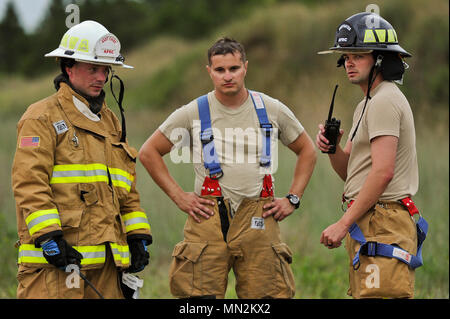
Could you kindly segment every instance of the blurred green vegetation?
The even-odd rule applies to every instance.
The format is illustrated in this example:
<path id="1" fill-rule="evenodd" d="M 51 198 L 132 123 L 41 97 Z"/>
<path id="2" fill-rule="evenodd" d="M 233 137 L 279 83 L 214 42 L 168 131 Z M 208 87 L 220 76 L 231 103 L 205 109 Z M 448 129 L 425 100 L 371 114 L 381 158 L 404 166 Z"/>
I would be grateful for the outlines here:
<path id="1" fill-rule="evenodd" d="M 86 0 L 83 5 L 92 5 L 89 10 L 81 6 L 81 20 L 96 19 L 119 37 L 125 51 L 126 63 L 136 67 L 132 70 L 117 69 L 116 73 L 124 80 L 126 90 L 124 99 L 130 143 L 137 149 L 173 110 L 213 88 L 205 69 L 207 48 L 218 38 L 225 35 L 235 38 L 244 44 L 249 62 L 246 84 L 248 88 L 266 93 L 279 99 L 291 108 L 311 136 L 315 135 L 317 124 L 325 121 L 334 85 L 340 84 L 335 103 L 335 116 L 342 120 L 342 128 L 347 132 L 350 128 L 354 107 L 362 98 L 361 90 L 347 82 L 342 69 L 335 68 L 337 55 L 319 56 L 316 52 L 332 47 L 336 26 L 350 15 L 365 10 L 366 4 L 342 0 L 332 1 L 279 1 L 275 0 L 253 1 L 140 1 Z M 415 115 L 420 177 L 420 188 L 415 200 L 430 225 L 430 233 L 424 245 L 424 266 L 416 270 L 416 292 L 418 298 L 449 298 L 449 234 L 448 63 L 448 0 L 432 0 L 425 3 L 418 0 L 376 1 L 381 10 L 380 14 L 395 27 L 401 46 L 413 54 L 401 89 L 408 98 Z M 16 240 L 15 207 L 10 181 L 11 165 L 16 144 L 15 125 L 28 105 L 53 93 L 53 78 L 58 74 L 58 68 L 52 60 L 42 56 L 56 47 L 65 31 L 65 12 L 53 16 L 49 41 L 30 46 L 26 50 L 36 55 L 26 67 L 15 67 L 7 72 L 3 64 L 20 55 L 9 50 L 4 56 L 4 40 L 0 44 L 0 113 L 3 119 L 0 128 L 0 162 L 4 168 L 0 173 L 0 213 L 0 259 L 4 261 L 0 271 L 0 298 L 14 298 L 17 283 L 15 278 L 17 254 L 14 244 Z M 330 251 L 319 245 L 320 232 L 340 216 L 340 200 L 343 184 L 332 170 L 326 157 L 320 155 L 300 211 L 281 224 L 283 239 L 294 251 L 293 267 L 297 288 L 296 298 L 346 298 L 348 258 L 343 248 Z M 138 184 L 143 206 L 148 211 L 155 241 L 151 247 L 152 261 L 143 274 L 145 278 L 142 298 L 170 298 L 167 275 L 173 246 L 182 239 L 182 230 L 186 218 L 149 177 L 142 165 L 137 163 Z M 280 146 L 279 158 L 282 162 L 275 176 L 277 184 L 276 195 L 281 196 L 288 191 L 295 159 L 292 153 Z M 190 164 L 174 164 L 165 158 L 172 174 L 184 190 L 192 190 L 194 175 Z M 107 87 L 107 103 L 118 115 L 118 109 Z M 234 278 L 231 274 L 227 298 L 236 298 L 233 286 Z M 4 35 L 4 19 L 0 24 L 0 38 Z M 104 20 L 103 11 L 109 12 L 111 20 Z M 144 28 L 144 24 L 152 25 L 154 32 Z M 144 6 L 154 8 L 147 13 Z M 41 28 L 50 23 L 48 17 Z M 118 11 L 111 14 L 109 6 Z M 59 0 L 52 3 L 55 8 Z"/>

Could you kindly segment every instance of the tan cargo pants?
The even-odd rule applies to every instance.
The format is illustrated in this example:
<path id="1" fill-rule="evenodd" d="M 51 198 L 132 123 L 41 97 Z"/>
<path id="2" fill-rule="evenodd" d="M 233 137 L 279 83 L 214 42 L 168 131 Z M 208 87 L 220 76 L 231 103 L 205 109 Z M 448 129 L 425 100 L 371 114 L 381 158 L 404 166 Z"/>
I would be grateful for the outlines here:
<path id="1" fill-rule="evenodd" d="M 373 257 L 360 255 L 360 267 L 355 271 L 352 265 L 352 260 L 361 245 L 347 234 L 346 243 L 346 247 L 350 261 L 349 278 L 350 286 L 348 292 L 349 295 L 355 298 L 414 298 L 415 272 L 408 265 L 394 258 L 390 258 L 379 256 Z M 417 253 L 417 233 L 415 223 L 408 212 L 406 208 L 399 203 L 393 202 L 381 202 L 363 216 L 357 223 L 364 235 L 367 241 L 374 241 L 392 245 L 394 244 L 414 255 Z"/>
<path id="2" fill-rule="evenodd" d="M 197 223 L 189 216 L 184 229 L 184 240 L 176 245 L 173 251 L 169 277 L 171 293 L 177 298 L 200 297 L 209 297 L 224 298 L 228 281 L 228 273 L 232 267 L 236 278 L 236 293 L 239 298 L 292 298 L 295 293 L 295 286 L 293 274 L 289 264 L 292 262 L 292 253 L 287 245 L 281 242 L 278 222 L 271 216 L 265 219 L 261 217 L 264 204 L 272 200 L 271 197 L 252 200 L 245 198 L 232 218 L 229 202 L 219 197 L 205 196 L 216 200 L 217 204 L 214 208 L 214 215 L 208 219 L 202 219 L 202 223 Z"/>
<path id="3" fill-rule="evenodd" d="M 55 267 L 32 268 L 19 265 L 19 270 L 17 276 L 18 281 L 17 296 L 18 299 L 98 299 L 99 297 L 93 289 L 89 286 L 77 275 L 73 272 L 66 272 Z M 86 277 L 106 299 L 124 299 L 123 295 L 121 291 L 117 267 L 115 265 L 112 254 L 110 249 L 106 249 L 106 258 L 104 266 L 99 269 L 81 270 Z"/>

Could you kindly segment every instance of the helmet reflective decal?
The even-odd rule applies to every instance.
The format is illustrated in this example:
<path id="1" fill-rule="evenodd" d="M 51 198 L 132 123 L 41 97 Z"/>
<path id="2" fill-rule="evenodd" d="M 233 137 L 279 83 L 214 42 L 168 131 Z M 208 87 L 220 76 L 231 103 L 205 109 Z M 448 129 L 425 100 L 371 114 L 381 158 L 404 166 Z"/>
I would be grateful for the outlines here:
<path id="1" fill-rule="evenodd" d="M 363 43 L 376 43 L 374 42 L 382 43 L 386 43 L 386 31 L 387 33 L 387 43 L 397 43 L 397 39 L 396 34 L 394 29 L 378 29 L 374 30 L 370 29 L 366 29 L 365 31 Z M 376 35 L 375 35 L 373 31 L 375 31 Z"/>
<path id="2" fill-rule="evenodd" d="M 84 40 L 81 40 L 77 50 L 80 51 L 85 52 L 89 52 L 89 48 L 88 41 L 87 39 L 82 39 Z"/>
<path id="3" fill-rule="evenodd" d="M 385 42 L 386 40 L 386 30 L 384 29 L 378 29 L 376 30 L 375 31 L 375 32 L 378 38 L 379 42 Z"/>
<path id="4" fill-rule="evenodd" d="M 60 45 L 61 46 L 64 48 L 67 48 L 68 46 L 68 41 L 69 35 L 67 34 L 65 34 L 62 39 Z"/>
<path id="5" fill-rule="evenodd" d="M 398 42 L 396 34 L 394 29 L 389 29 L 388 32 L 388 42 Z"/>
<path id="6" fill-rule="evenodd" d="M 372 29 L 366 29 L 365 32 L 364 38 L 363 42 L 366 43 L 373 43 L 377 42 L 374 34 Z"/>
<path id="7" fill-rule="evenodd" d="M 69 49 L 73 50 L 78 42 L 79 38 L 77 37 L 72 36 L 72 37 L 69 38 Z"/>
<path id="8" fill-rule="evenodd" d="M 119 55 L 120 47 L 120 43 L 116 36 L 112 34 L 107 34 L 98 40 L 95 47 L 95 54 L 100 57 L 110 57 L 115 58 Z"/>

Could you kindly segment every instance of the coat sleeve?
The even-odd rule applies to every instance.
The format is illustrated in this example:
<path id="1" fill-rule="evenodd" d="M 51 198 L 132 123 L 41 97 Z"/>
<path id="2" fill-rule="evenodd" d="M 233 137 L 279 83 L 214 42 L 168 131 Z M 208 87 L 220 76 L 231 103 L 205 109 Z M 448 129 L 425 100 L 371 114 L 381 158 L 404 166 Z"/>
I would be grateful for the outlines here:
<path id="1" fill-rule="evenodd" d="M 135 170 L 132 176 L 132 182 L 129 194 L 128 195 L 126 201 L 123 202 L 121 206 L 121 213 L 125 224 L 127 236 L 128 239 L 139 238 L 147 240 L 147 244 L 151 244 L 152 240 L 151 231 L 151 227 L 147 215 L 142 207 L 141 207 L 139 194 L 136 188 L 136 180 L 137 178 Z M 135 159 L 137 156 L 137 150 L 127 145 L 128 152 L 133 154 Z"/>
<path id="2" fill-rule="evenodd" d="M 25 224 L 32 240 L 38 247 L 40 242 L 35 240 L 62 234 L 61 223 L 58 211 L 54 201 L 50 183 L 54 162 L 54 154 L 56 146 L 56 135 L 49 121 L 43 116 L 40 117 L 29 119 L 23 119 L 18 123 L 17 130 L 17 142 L 15 155 L 12 168 L 12 186 L 17 208 L 17 219 Z"/>

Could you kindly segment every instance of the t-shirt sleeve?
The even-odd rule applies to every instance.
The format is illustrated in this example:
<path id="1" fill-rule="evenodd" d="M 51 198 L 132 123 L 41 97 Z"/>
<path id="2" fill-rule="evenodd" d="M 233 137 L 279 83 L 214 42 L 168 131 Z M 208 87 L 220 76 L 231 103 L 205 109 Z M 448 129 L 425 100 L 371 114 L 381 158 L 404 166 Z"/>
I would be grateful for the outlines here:
<path id="1" fill-rule="evenodd" d="M 386 136 L 386 135 L 399 137 L 400 131 L 401 113 L 399 109 L 391 100 L 384 96 L 376 96 L 368 109 L 367 121 L 369 137 L 370 140 L 378 136 Z"/>
<path id="2" fill-rule="evenodd" d="M 192 125 L 190 120 L 191 116 L 192 108 L 191 104 L 188 104 L 181 107 L 176 110 L 159 126 L 159 130 L 175 145 L 179 144 L 180 139 L 184 139 L 185 135 L 189 134 Z"/>
<path id="3" fill-rule="evenodd" d="M 303 127 L 292 111 L 285 105 L 279 101 L 279 110 L 277 120 L 279 127 L 279 138 L 283 144 L 287 146 L 293 142 L 297 139 L 299 135 L 303 133 L 304 129 Z"/>

